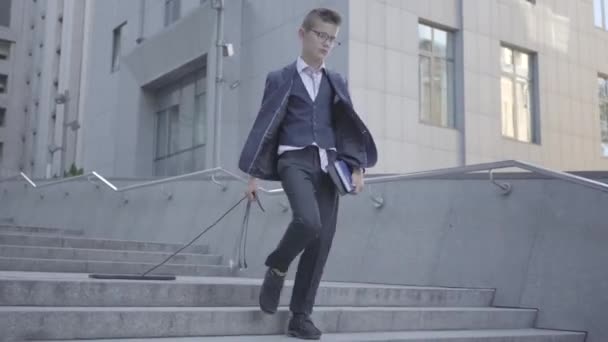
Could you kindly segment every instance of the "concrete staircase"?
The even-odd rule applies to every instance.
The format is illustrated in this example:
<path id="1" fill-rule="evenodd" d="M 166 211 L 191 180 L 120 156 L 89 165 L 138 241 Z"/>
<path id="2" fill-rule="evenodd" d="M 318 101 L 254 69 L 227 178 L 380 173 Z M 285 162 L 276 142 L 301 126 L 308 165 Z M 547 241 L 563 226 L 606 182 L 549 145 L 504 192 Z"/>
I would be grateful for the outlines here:
<path id="1" fill-rule="evenodd" d="M 97 280 L 88 278 L 87 273 L 139 273 L 159 262 L 180 245 L 145 242 L 93 239 L 84 237 L 78 232 L 47 228 L 0 226 L 0 341 L 21 340 L 56 341 L 94 340 L 131 341 L 276 341 L 293 340 L 283 336 L 289 314 L 285 306 L 274 316 L 262 314 L 257 307 L 257 297 L 261 280 L 233 277 L 230 268 L 224 265 L 221 256 L 211 255 L 207 246 L 194 246 L 156 271 L 181 275 L 174 281 Z M 494 290 L 323 282 L 318 294 L 313 319 L 324 332 L 323 341 L 392 341 L 456 342 L 471 341 L 496 342 L 581 342 L 585 340 L 585 333 L 534 329 L 537 310 L 493 307 Z M 281 301 L 283 306 L 288 305 L 292 283 L 288 282 Z"/>

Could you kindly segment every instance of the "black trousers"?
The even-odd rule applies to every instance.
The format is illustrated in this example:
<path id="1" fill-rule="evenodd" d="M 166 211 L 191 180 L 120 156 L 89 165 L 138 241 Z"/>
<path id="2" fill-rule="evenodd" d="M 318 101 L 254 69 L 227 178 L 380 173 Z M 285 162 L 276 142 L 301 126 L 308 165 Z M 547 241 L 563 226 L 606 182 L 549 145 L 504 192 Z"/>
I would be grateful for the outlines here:
<path id="1" fill-rule="evenodd" d="M 315 298 L 335 233 L 339 201 L 339 195 L 329 176 L 321 170 L 319 159 L 319 152 L 317 147 L 311 146 L 301 150 L 284 152 L 278 159 L 278 170 L 282 184 L 291 206 L 293 217 L 277 247 L 268 257 L 266 261 L 266 266 L 278 269 L 283 272 L 287 271 L 292 261 L 301 253 L 292 294 L 290 309 L 293 313 L 311 314 Z"/>

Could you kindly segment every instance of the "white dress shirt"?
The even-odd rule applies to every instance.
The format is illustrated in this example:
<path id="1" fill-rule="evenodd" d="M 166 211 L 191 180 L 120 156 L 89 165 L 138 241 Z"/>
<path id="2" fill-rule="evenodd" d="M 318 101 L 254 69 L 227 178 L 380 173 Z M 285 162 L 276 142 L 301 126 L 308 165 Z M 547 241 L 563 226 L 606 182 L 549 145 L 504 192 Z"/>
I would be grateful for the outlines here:
<path id="1" fill-rule="evenodd" d="M 324 62 L 319 69 L 315 69 L 310 66 L 299 56 L 297 59 L 296 65 L 298 73 L 312 101 L 315 101 L 321 82 L 323 74 L 323 70 L 325 66 Z M 327 150 L 318 146 L 316 142 L 311 144 L 318 147 L 319 151 L 320 163 L 321 169 L 325 172 L 327 172 L 328 161 Z M 299 146 L 279 145 L 278 150 L 279 155 L 287 151 L 299 150 L 307 147 L 305 146 Z M 335 147 L 330 149 L 335 150 Z"/>

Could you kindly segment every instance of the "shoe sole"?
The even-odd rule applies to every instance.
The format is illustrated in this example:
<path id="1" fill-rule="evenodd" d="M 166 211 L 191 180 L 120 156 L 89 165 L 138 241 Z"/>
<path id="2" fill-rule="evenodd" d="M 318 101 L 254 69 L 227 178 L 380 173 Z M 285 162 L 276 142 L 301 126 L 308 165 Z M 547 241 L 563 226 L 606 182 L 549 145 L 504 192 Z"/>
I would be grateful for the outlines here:
<path id="1" fill-rule="evenodd" d="M 258 302 L 260 310 L 265 313 L 271 315 L 275 314 L 277 312 L 277 308 L 273 309 L 275 310 L 265 308 L 262 304 L 260 299 L 260 301 Z"/>
<path id="2" fill-rule="evenodd" d="M 290 337 L 291 337 L 308 340 L 320 340 L 321 336 L 304 336 L 300 335 L 296 332 L 292 331 L 288 331 L 287 335 Z"/>
<path id="3" fill-rule="evenodd" d="M 266 309 L 260 306 L 260 310 L 266 314 L 272 315 L 276 313 L 276 310 L 274 311 Z"/>

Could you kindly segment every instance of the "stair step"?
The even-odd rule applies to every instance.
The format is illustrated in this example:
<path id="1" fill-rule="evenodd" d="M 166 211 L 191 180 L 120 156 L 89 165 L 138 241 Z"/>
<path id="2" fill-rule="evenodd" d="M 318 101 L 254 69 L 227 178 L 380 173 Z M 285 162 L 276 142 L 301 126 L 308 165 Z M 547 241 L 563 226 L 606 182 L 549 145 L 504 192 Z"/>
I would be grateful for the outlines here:
<path id="1" fill-rule="evenodd" d="M 49 236 L 26 234 L 0 233 L 0 244 L 5 245 L 22 245 L 44 247 L 62 247 L 119 250 L 151 251 L 170 252 L 175 251 L 183 246 L 182 244 L 151 242 L 124 240 L 116 240 L 78 237 L 58 236 Z M 190 253 L 199 253 L 206 254 L 210 251 L 207 245 L 191 245 L 183 252 Z"/>
<path id="2" fill-rule="evenodd" d="M 84 274 L 69 276 L 59 274 L 45 278 L 37 274 L 28 276 L 17 273 L 0 272 L 0 305 L 49 306 L 111 306 L 118 307 L 129 306 L 140 307 L 149 306 L 188 307 L 211 306 L 257 306 L 261 279 L 208 277 L 179 277 L 174 281 L 135 281 L 90 279 Z M 494 291 L 489 289 L 467 289 L 401 286 L 322 282 L 316 298 L 316 304 L 322 306 L 394 306 L 423 307 L 488 307 L 492 302 Z M 281 299 L 281 305 L 288 305 L 292 289 L 293 281 L 287 280 Z"/>
<path id="3" fill-rule="evenodd" d="M 54 234 L 58 234 L 73 235 L 78 236 L 83 234 L 83 231 L 79 230 L 64 229 L 44 227 L 28 226 L 2 224 L 1 224 L 0 225 L 0 232 L 17 233 L 31 233 Z"/>
<path id="4" fill-rule="evenodd" d="M 118 274 L 140 274 L 144 272 L 158 263 L 139 263 L 108 261 L 95 261 L 79 260 L 57 259 L 22 258 L 4 257 L 0 257 L 0 270 L 32 271 L 45 272 L 64 272 Z M 211 265 L 175 264 L 168 263 L 156 269 L 152 274 L 161 274 L 211 276 L 225 276 L 233 274 L 233 270 L 227 266 Z"/>
<path id="5" fill-rule="evenodd" d="M 586 334 L 579 332 L 573 332 L 536 329 L 522 329 L 498 330 L 466 330 L 422 331 L 379 332 L 357 333 L 327 333 L 322 336 L 322 341 L 333 342 L 410 342 L 414 341 L 423 342 L 584 342 Z M 287 342 L 295 340 L 284 335 L 251 335 L 247 336 L 233 336 L 213 337 L 209 336 L 174 338 L 165 338 L 86 340 L 88 342 L 107 342 L 111 341 L 118 342 L 232 342 L 236 341 L 241 342 Z M 70 342 L 86 341 L 84 340 L 69 340 Z M 68 340 L 58 341 L 53 342 L 68 342 Z"/>
<path id="6" fill-rule="evenodd" d="M 68 248 L 56 247 L 46 247 L 15 245 L 0 245 L 0 257 L 6 257 L 29 258 L 54 259 L 68 259 L 129 262 L 160 262 L 170 255 L 170 253 L 164 252 L 136 251 L 125 250 L 125 251 L 101 249 Z M 180 253 L 169 260 L 173 263 L 188 264 L 194 264 L 217 265 L 221 263 L 222 257 L 218 255 L 212 255 L 185 253 Z"/>
<path id="7" fill-rule="evenodd" d="M 282 306 L 276 315 L 266 315 L 257 308 L 247 307 L 204 307 L 200 308 L 168 307 L 130 307 L 126 308 L 106 307 L 38 307 L 6 306 L 0 308 L 0 331 L 7 332 L 7 336 L 28 339 L 45 339 L 138 338 L 173 336 L 177 337 L 198 336 L 274 335 L 283 333 L 289 317 L 288 309 Z M 312 317 L 322 331 L 329 333 L 419 330 L 496 329 L 519 329 L 532 327 L 537 313 L 536 310 L 526 309 L 486 308 L 418 308 L 384 307 L 316 307 Z"/>

